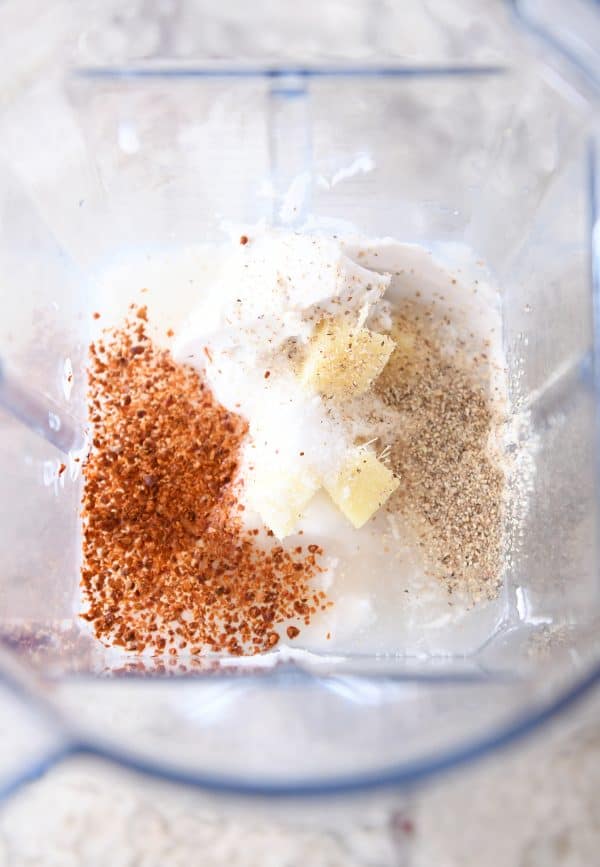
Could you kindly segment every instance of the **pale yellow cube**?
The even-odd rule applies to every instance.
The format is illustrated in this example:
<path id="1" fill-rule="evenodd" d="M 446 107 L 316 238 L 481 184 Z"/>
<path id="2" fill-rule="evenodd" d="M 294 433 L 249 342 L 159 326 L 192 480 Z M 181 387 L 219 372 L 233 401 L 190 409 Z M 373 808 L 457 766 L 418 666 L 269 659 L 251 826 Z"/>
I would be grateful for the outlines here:
<path id="1" fill-rule="evenodd" d="M 247 480 L 246 499 L 247 505 L 259 514 L 264 524 L 274 533 L 277 538 L 282 539 L 294 532 L 310 501 L 321 485 L 312 473 L 295 474 L 287 473 L 277 466 L 256 467 Z"/>
<path id="2" fill-rule="evenodd" d="M 342 323 L 324 322 L 317 329 L 307 348 L 300 374 L 301 381 L 307 387 L 329 397 L 338 398 L 349 398 L 364 393 L 383 370 L 396 344 L 389 336 L 375 333 L 365 328 L 355 329 Z"/>
<path id="3" fill-rule="evenodd" d="M 388 499 L 398 486 L 400 482 L 386 466 L 378 460 L 374 454 L 365 447 L 358 447 L 350 452 L 340 471 L 329 484 L 327 480 L 324 487 L 335 504 L 353 525 L 357 529 L 363 526 Z"/>

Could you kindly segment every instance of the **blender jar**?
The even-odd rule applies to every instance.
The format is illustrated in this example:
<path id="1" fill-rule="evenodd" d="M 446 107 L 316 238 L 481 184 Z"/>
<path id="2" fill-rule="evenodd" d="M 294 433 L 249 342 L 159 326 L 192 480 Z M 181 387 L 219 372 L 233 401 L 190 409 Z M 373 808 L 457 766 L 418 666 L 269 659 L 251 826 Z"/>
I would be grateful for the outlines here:
<path id="1" fill-rule="evenodd" d="M 95 754 L 164 778 L 221 792 L 284 796 L 321 795 L 406 785 L 507 742 L 563 709 L 600 678 L 598 547 L 598 381 L 594 300 L 598 290 L 597 161 L 593 146 L 593 87 L 567 82 L 516 49 L 507 64 L 481 48 L 464 63 L 450 53 L 439 63 L 394 57 L 350 64 L 345 57 L 278 62 L 249 55 L 243 63 L 168 55 L 169 40 L 157 24 L 160 40 L 143 55 L 70 69 L 63 90 L 46 103 L 44 87 L 33 87 L 6 104 L 0 122 L 3 142 L 0 191 L 1 357 L 4 382 L 19 382 L 48 411 L 48 429 L 63 432 L 69 456 L 4 410 L 0 415 L 0 453 L 2 550 L 0 576 L 0 676 L 5 736 L 13 746 L 14 762 L 0 770 L 0 796 L 73 752 Z M 270 220 L 296 225 L 313 215 L 363 232 L 423 244 L 467 244 L 482 258 L 503 295 L 503 321 L 513 415 L 513 450 L 521 456 L 512 479 L 504 591 L 466 631 L 449 634 L 430 626 L 425 650 L 390 654 L 353 652 L 287 659 L 205 660 L 162 666 L 101 647 L 80 628 L 78 619 L 80 463 L 85 447 L 85 364 L 92 312 L 105 301 L 97 279 L 109 263 L 160 256 L 166 250 L 223 238 L 222 221 Z M 342 169 L 343 181 L 322 183 Z M 389 38 L 379 16 L 380 39 Z"/>

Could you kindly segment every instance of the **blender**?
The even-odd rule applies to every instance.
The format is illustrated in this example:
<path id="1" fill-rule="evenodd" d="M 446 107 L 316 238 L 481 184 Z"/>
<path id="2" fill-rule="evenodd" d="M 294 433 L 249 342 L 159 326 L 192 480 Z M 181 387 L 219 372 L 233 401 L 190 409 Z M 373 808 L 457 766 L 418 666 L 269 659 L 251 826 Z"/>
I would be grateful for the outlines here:
<path id="1" fill-rule="evenodd" d="M 444 14 L 414 3 L 415 44 L 397 48 L 401 14 L 391 3 L 359 8 L 341 42 L 332 6 L 315 33 L 316 4 L 307 4 L 293 28 L 268 3 L 253 12 L 256 41 L 241 47 L 234 3 L 202 20 L 202 3 L 138 4 L 133 12 L 87 28 L 57 87 L 34 80 L 6 97 L 0 116 L 2 185 L 0 195 L 2 302 L 0 342 L 3 376 L 36 402 L 31 413 L 9 414 L 15 402 L 5 388 L 0 423 L 2 566 L 0 573 L 0 682 L 4 737 L 13 758 L 0 769 L 0 798 L 72 754 L 94 755 L 143 773 L 215 794 L 296 800 L 404 790 L 441 771 L 481 756 L 539 727 L 600 680 L 598 545 L 598 164 L 594 141 L 599 69 L 587 21 L 597 22 L 597 10 L 584 1 L 567 29 L 535 2 L 515 3 L 514 45 L 508 55 L 500 40 L 462 22 L 463 4 L 446 4 Z M 430 654 L 317 654 L 304 658 L 213 658 L 161 667 L 97 643 L 78 625 L 80 460 L 85 453 L 85 364 L 92 312 L 103 299 L 97 276 L 111 263 L 223 237 L 222 221 L 300 224 L 314 215 L 374 237 L 388 235 L 419 244 L 467 244 L 480 255 L 503 294 L 503 323 L 515 436 L 508 448 L 534 456 L 517 465 L 510 496 L 520 518 L 509 529 L 503 592 L 484 624 L 465 640 L 440 640 Z M 288 43 L 285 55 L 268 41 L 277 25 Z M 518 21 L 533 35 L 533 44 L 516 35 Z M 45 436 L 35 429 L 40 412 L 47 413 Z"/>

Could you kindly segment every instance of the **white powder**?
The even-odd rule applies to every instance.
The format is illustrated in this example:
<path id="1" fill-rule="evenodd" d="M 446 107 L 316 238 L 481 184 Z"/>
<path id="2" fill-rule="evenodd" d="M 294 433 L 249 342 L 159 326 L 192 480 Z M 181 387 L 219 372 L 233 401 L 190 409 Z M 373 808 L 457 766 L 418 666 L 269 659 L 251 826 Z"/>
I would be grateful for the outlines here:
<path id="1" fill-rule="evenodd" d="M 338 413 L 332 413 L 319 394 L 305 390 L 294 371 L 288 347 L 306 345 L 323 316 L 346 317 L 344 321 L 353 326 L 361 325 L 389 285 L 390 277 L 362 267 L 345 252 L 341 242 L 334 238 L 261 227 L 248 229 L 247 244 L 233 243 L 229 259 L 215 283 L 199 296 L 197 306 L 177 339 L 173 352 L 176 358 L 203 370 L 214 394 L 225 407 L 244 416 L 249 422 L 250 439 L 245 454 L 243 475 L 251 490 L 261 470 L 268 475 L 269 487 L 280 486 L 280 498 L 286 498 L 286 485 L 293 488 L 295 479 L 314 479 L 315 491 L 324 477 L 337 471 L 353 443 Z"/>

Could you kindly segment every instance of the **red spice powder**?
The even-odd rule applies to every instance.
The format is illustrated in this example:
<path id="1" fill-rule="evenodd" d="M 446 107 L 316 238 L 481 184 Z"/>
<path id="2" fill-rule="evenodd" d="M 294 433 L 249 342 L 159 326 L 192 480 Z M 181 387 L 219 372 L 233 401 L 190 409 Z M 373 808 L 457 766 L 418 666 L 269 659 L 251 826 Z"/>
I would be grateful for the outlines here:
<path id="1" fill-rule="evenodd" d="M 219 405 L 197 371 L 174 362 L 168 351 L 157 348 L 145 333 L 146 311 L 143 307 L 121 328 L 112 331 L 90 348 L 89 403 L 94 443 L 84 469 L 82 589 L 87 608 L 84 615 L 101 641 L 138 652 L 149 649 L 158 654 L 201 653 L 223 650 L 234 654 L 261 652 L 276 645 L 280 636 L 274 627 L 291 618 L 308 624 L 314 611 L 315 579 L 321 571 L 321 547 L 310 544 L 307 554 L 286 551 L 267 534 L 245 529 L 240 521 L 239 484 L 235 482 L 242 442 L 247 433 L 246 421 Z M 299 634 L 295 625 L 287 633 Z"/>

